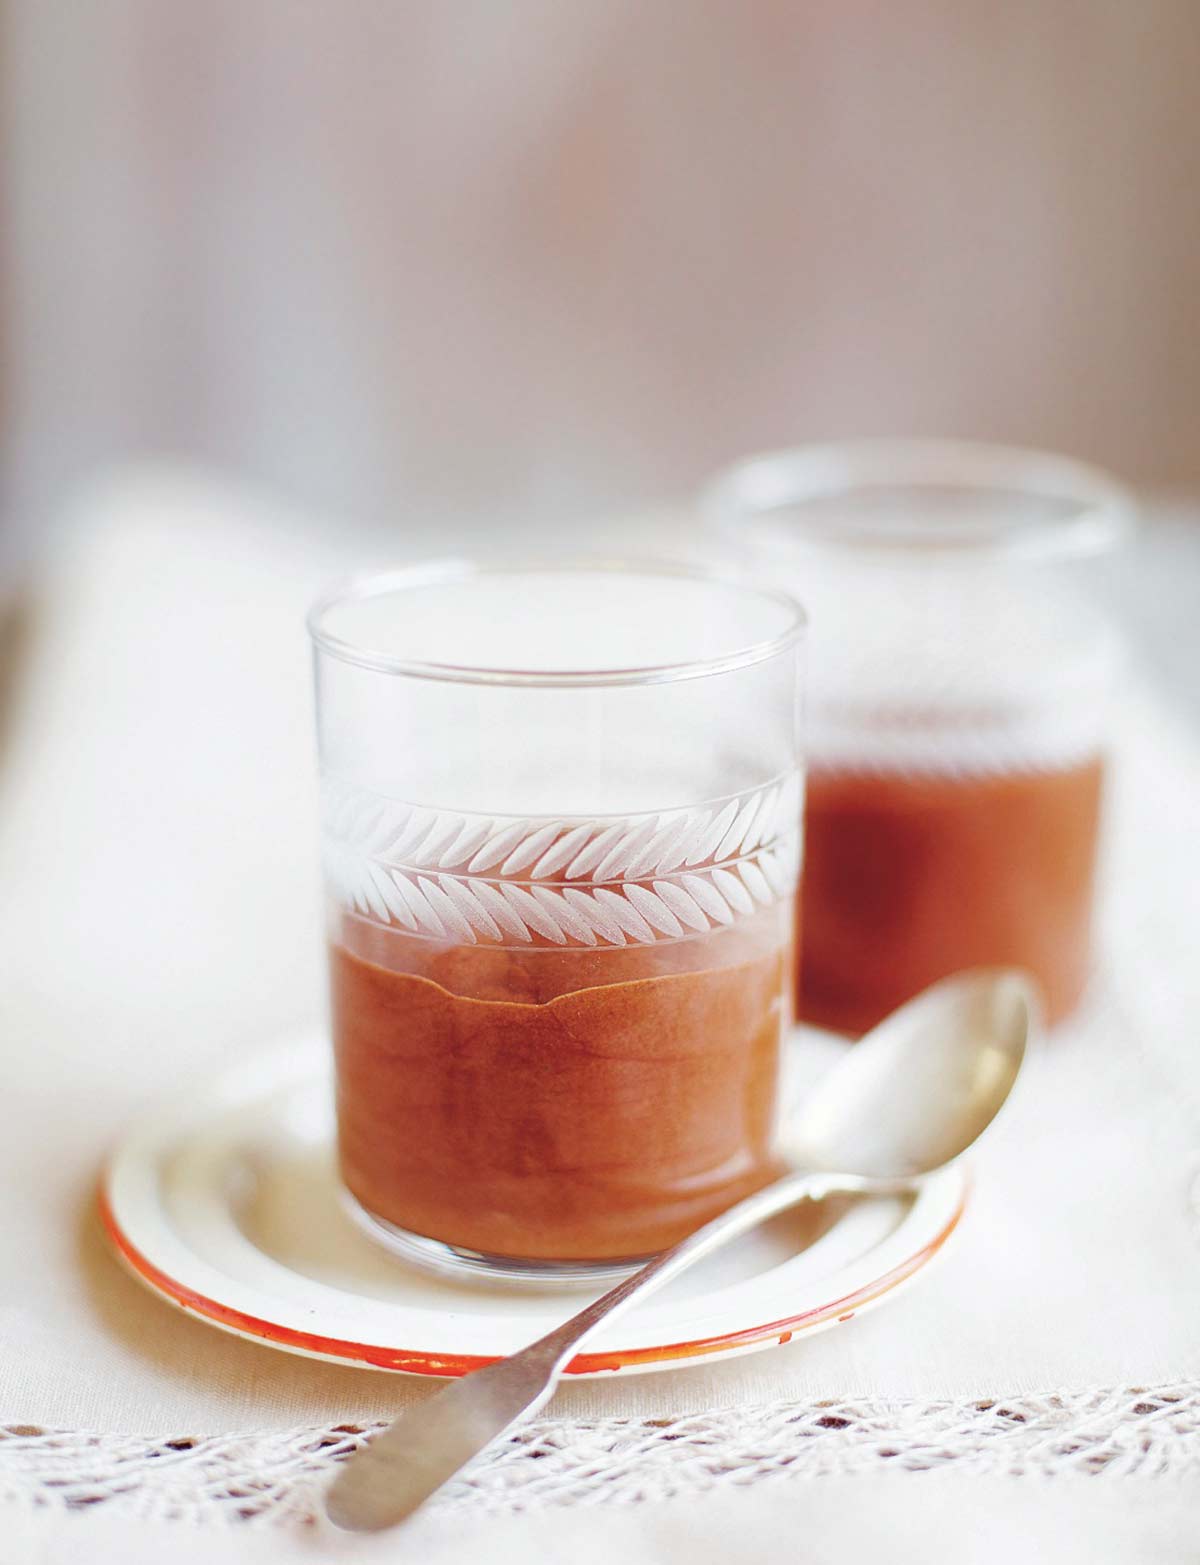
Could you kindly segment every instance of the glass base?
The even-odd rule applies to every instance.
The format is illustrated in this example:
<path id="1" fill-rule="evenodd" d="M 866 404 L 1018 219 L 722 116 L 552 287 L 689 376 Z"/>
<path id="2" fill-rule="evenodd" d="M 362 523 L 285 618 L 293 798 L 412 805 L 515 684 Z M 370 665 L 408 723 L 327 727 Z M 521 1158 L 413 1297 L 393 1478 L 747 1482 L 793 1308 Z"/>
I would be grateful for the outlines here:
<path id="1" fill-rule="evenodd" d="M 632 1273 L 652 1258 L 648 1255 L 621 1259 L 560 1261 L 495 1255 L 457 1246 L 407 1231 L 369 1211 L 343 1186 L 341 1197 L 344 1210 L 361 1230 L 392 1253 L 426 1271 L 461 1282 L 499 1282 L 540 1287 L 577 1287 L 592 1284 L 611 1284 Z"/>

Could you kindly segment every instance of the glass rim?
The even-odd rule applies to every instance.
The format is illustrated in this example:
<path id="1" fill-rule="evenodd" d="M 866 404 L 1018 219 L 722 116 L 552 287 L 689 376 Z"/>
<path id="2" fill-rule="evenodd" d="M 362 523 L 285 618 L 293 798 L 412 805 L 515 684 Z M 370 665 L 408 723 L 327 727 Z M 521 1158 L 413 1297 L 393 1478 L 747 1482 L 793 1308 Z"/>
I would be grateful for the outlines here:
<path id="1" fill-rule="evenodd" d="M 651 558 L 556 558 L 548 556 L 501 563 L 453 557 L 344 577 L 321 593 L 307 612 L 306 625 L 314 647 L 340 661 L 378 673 L 461 684 L 550 688 L 603 687 L 661 684 L 727 673 L 764 662 L 798 644 L 808 629 L 804 607 L 790 594 L 712 565 Z M 784 631 L 719 656 L 642 666 L 585 669 L 526 669 L 447 663 L 378 652 L 331 633 L 322 621 L 337 607 L 409 588 L 465 582 L 491 576 L 554 573 L 644 576 L 708 583 L 785 607 L 790 617 Z"/>
<path id="2" fill-rule="evenodd" d="M 1133 494 L 1103 470 L 1070 457 L 1030 448 L 964 440 L 899 438 L 854 440 L 782 448 L 742 459 L 718 473 L 700 493 L 700 510 L 709 522 L 727 538 L 775 511 L 888 487 L 1022 495 L 1033 501 L 1066 503 L 1074 508 L 1070 515 L 939 531 L 928 527 L 888 528 L 869 521 L 838 529 L 797 520 L 781 546 L 808 555 L 829 555 L 863 548 L 882 554 L 917 551 L 927 555 L 994 555 L 1027 560 L 1054 560 L 1098 555 L 1124 541 L 1132 531 L 1136 510 Z"/>

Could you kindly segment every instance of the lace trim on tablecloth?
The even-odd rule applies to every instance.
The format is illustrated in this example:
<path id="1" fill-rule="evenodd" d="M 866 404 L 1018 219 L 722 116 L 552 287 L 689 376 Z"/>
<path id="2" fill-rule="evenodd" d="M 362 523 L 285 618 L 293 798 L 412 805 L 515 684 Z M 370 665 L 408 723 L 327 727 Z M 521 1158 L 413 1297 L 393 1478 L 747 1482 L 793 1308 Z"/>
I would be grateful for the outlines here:
<path id="1" fill-rule="evenodd" d="M 664 1499 L 782 1478 L 940 1470 L 989 1475 L 1200 1476 L 1200 1381 L 1139 1388 L 1050 1393 L 974 1401 L 825 1400 L 653 1419 L 539 1420 L 523 1425 L 431 1503 L 474 1513 L 510 1512 L 557 1505 L 615 1504 Z M 78 1512 L 94 1508 L 140 1520 L 292 1524 L 314 1520 L 320 1488 L 335 1466 L 377 1426 L 344 1424 L 237 1435 L 164 1439 L 50 1430 L 18 1424 L 0 1427 L 0 1503 Z"/>

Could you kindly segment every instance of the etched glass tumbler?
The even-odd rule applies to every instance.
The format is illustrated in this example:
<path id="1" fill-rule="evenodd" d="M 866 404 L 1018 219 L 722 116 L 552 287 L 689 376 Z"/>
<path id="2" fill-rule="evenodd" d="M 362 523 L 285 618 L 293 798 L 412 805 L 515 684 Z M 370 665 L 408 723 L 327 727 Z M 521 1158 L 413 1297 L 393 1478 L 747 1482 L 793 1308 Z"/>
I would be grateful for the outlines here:
<path id="1" fill-rule="evenodd" d="M 800 1009 L 806 1020 L 857 1034 L 930 983 L 958 969 L 983 965 L 1023 966 L 1041 980 L 1051 1021 L 1064 1017 L 1079 1000 L 1087 974 L 1109 694 L 1119 659 L 1116 638 L 1089 600 L 1081 561 L 1109 550 L 1127 531 L 1132 507 L 1124 491 L 1102 473 L 1061 457 L 967 442 L 883 441 L 797 449 L 752 459 L 722 474 L 706 494 L 708 515 L 750 567 L 801 591 L 812 616 L 809 752 Z"/>
<path id="2" fill-rule="evenodd" d="M 520 1276 L 601 1276 L 664 1248 L 772 1176 L 781 1032 L 788 1020 L 801 813 L 798 719 L 803 614 L 790 598 L 680 566 L 541 565 L 488 568 L 448 562 L 379 576 L 330 595 L 313 609 L 340 1171 L 351 1213 L 379 1240 L 428 1266 Z"/>

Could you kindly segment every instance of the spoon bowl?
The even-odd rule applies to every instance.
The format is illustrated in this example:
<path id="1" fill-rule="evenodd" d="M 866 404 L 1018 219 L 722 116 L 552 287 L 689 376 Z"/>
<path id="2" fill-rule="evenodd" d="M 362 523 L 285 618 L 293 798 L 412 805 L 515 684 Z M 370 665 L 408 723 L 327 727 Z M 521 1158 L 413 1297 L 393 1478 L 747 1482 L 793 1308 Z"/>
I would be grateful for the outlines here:
<path id="1" fill-rule="evenodd" d="M 980 1138 L 1010 1095 L 1040 1013 L 1037 992 L 1031 980 L 1018 971 L 980 969 L 957 975 L 931 986 L 867 1034 L 811 1089 L 786 1139 L 786 1160 L 797 1168 L 886 1180 L 915 1178 L 951 1163 Z"/>

